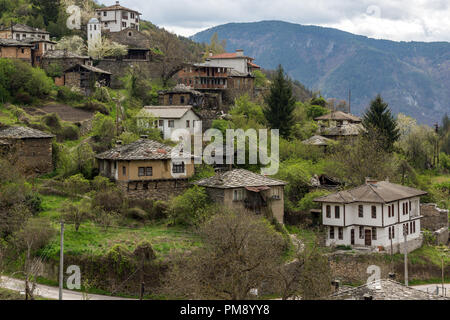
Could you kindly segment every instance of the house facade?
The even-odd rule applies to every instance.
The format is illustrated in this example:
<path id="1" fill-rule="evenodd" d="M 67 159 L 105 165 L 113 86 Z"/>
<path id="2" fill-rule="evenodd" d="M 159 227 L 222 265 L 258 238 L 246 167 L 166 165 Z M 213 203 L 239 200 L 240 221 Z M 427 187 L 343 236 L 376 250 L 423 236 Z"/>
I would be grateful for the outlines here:
<path id="1" fill-rule="evenodd" d="M 167 140 L 171 139 L 172 134 L 175 130 L 180 129 L 188 130 L 191 135 L 197 132 L 196 130 L 201 130 L 201 118 L 194 110 L 192 106 L 147 106 L 140 111 L 136 117 L 139 126 L 148 127 L 150 126 L 149 119 L 152 119 L 153 126 L 158 128 L 162 132 L 163 138 Z"/>
<path id="2" fill-rule="evenodd" d="M 5 39 L 12 39 L 20 41 L 24 40 L 28 38 L 38 38 L 44 40 L 50 40 L 50 33 L 44 30 L 39 29 L 35 28 L 22 24 L 14 24 L 16 25 L 6 26 L 0 27 L 0 38 Z"/>
<path id="3" fill-rule="evenodd" d="M 0 58 L 16 59 L 32 64 L 32 55 L 33 45 L 28 43 L 23 42 L 11 39 L 0 39 Z"/>
<path id="4" fill-rule="evenodd" d="M 49 134 L 38 130 L 26 127 L 7 126 L 5 127 L 0 127 L 0 147 L 2 155 L 7 158 L 23 173 L 31 176 L 49 173 L 53 171 L 52 146 L 54 135 Z"/>
<path id="5" fill-rule="evenodd" d="M 256 71 L 261 68 L 253 62 L 254 58 L 249 57 L 245 55 L 243 50 L 237 50 L 233 53 L 225 53 L 214 55 L 210 53 L 207 59 L 212 62 L 217 66 L 232 69 L 242 74 L 251 74 L 255 69 Z"/>
<path id="6" fill-rule="evenodd" d="M 172 89 L 158 92 L 159 96 L 159 101 L 160 105 L 169 106 L 175 105 L 178 106 L 183 106 L 190 105 L 194 107 L 203 107 L 205 100 L 205 96 L 200 92 L 195 90 L 190 87 L 183 85 L 178 85 Z"/>
<path id="7" fill-rule="evenodd" d="M 95 67 L 88 65 L 77 64 L 64 71 L 62 81 L 65 86 L 78 88 L 85 93 L 84 94 L 88 95 L 95 89 L 95 85 L 99 84 L 103 86 L 109 87 L 111 82 L 111 73 Z"/>
<path id="8" fill-rule="evenodd" d="M 233 171 L 218 172 L 215 176 L 197 181 L 192 183 L 205 188 L 211 200 L 228 208 L 238 211 L 242 211 L 260 214 L 272 215 L 279 223 L 284 224 L 284 188 L 287 183 L 283 181 L 270 178 L 242 169 L 231 170 Z"/>
<path id="9" fill-rule="evenodd" d="M 119 1 L 116 1 L 116 4 L 114 5 L 101 8 L 95 10 L 98 20 L 100 20 L 103 30 L 111 32 L 119 32 L 125 29 L 129 28 L 134 29 L 140 31 L 140 15 L 142 14 L 137 11 L 132 9 L 126 8 L 120 5 Z"/>
<path id="10" fill-rule="evenodd" d="M 120 145 L 96 156 L 100 174 L 115 181 L 118 186 L 130 197 L 139 198 L 146 198 L 158 200 L 167 200 L 184 192 L 188 187 L 188 179 L 194 175 L 195 171 L 193 162 L 190 154 L 176 152 L 176 158 L 172 155 L 173 148 L 155 141 L 143 138 L 133 143 L 126 145 Z"/>
<path id="11" fill-rule="evenodd" d="M 403 250 L 405 241 L 404 234 L 405 229 L 408 252 L 416 249 L 422 245 L 421 230 L 420 197 L 427 194 L 423 191 L 395 184 L 385 181 L 378 182 L 368 180 L 365 185 L 350 190 L 334 193 L 314 200 L 322 204 L 322 221 L 327 230 L 326 245 L 331 246 L 342 245 L 356 247 L 377 248 L 388 251 L 398 252 Z"/>

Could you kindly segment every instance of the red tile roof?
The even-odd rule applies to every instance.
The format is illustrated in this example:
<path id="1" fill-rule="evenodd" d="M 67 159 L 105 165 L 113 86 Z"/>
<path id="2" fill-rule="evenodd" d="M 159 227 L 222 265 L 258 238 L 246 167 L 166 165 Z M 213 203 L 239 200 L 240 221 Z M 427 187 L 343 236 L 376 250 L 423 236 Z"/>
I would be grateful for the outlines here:
<path id="1" fill-rule="evenodd" d="M 108 6 L 95 9 L 95 11 L 114 11 L 118 10 L 134 12 L 140 15 L 142 14 L 138 12 L 138 11 L 121 6 L 117 1 L 115 5 Z"/>
<path id="2" fill-rule="evenodd" d="M 248 66 L 252 67 L 253 68 L 260 69 L 261 67 L 251 62 L 248 62 Z"/>
<path id="3" fill-rule="evenodd" d="M 228 59 L 237 58 L 237 54 L 235 53 L 224 53 L 220 54 L 214 55 L 210 57 L 207 58 L 214 59 Z"/>

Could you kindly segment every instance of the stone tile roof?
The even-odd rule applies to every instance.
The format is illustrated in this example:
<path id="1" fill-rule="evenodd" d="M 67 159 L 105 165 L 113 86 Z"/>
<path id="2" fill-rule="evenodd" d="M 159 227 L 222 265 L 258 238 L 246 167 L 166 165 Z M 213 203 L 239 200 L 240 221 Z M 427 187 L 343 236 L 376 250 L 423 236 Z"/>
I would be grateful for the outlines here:
<path id="1" fill-rule="evenodd" d="M 138 12 L 138 11 L 124 7 L 120 5 L 119 1 L 116 1 L 116 4 L 114 5 L 109 6 L 100 8 L 99 9 L 95 9 L 96 12 L 101 11 L 112 11 L 121 10 L 125 11 L 134 12 L 140 15 L 142 14 Z"/>
<path id="2" fill-rule="evenodd" d="M 90 59 L 90 57 L 88 56 L 82 56 L 72 52 L 63 50 L 49 50 L 45 52 L 43 56 L 44 58 L 55 59 L 71 58 L 86 59 Z"/>
<path id="3" fill-rule="evenodd" d="M 141 139 L 133 143 L 117 147 L 109 150 L 103 153 L 97 155 L 96 158 L 102 160 L 167 160 L 172 159 L 172 152 L 173 148 L 167 145 L 152 140 L 146 139 Z M 192 154 L 184 153 L 179 157 L 188 158 L 192 158 Z"/>
<path id="4" fill-rule="evenodd" d="M 326 137 L 331 136 L 329 137 L 338 136 L 355 136 L 359 135 L 364 131 L 364 127 L 359 123 L 347 123 L 349 124 L 344 124 L 340 126 L 329 127 L 325 127 L 319 128 L 319 129 L 318 133 Z"/>
<path id="5" fill-rule="evenodd" d="M 316 135 L 306 140 L 302 141 L 303 144 L 310 145 L 321 146 L 325 146 L 329 145 L 332 141 L 332 140 L 325 137 L 318 135 Z"/>
<path id="6" fill-rule="evenodd" d="M 54 135 L 31 128 L 27 127 L 11 126 L 7 126 L 5 127 L 1 127 L 0 130 L 0 138 L 7 139 L 19 139 L 40 138 L 51 138 L 55 137 Z"/>
<path id="7" fill-rule="evenodd" d="M 323 120 L 335 120 L 342 121 L 346 120 L 352 122 L 360 123 L 361 121 L 362 120 L 358 117 L 354 115 L 340 111 L 335 111 L 328 114 L 315 118 L 316 121 Z"/>
<path id="8" fill-rule="evenodd" d="M 404 285 L 398 282 L 388 279 L 383 279 L 354 288 L 348 289 L 343 289 L 330 296 L 328 300 L 365 300 L 370 297 L 373 300 L 450 300 L 450 298 L 447 298 L 418 290 Z"/>
<path id="9" fill-rule="evenodd" d="M 146 106 L 140 111 L 136 117 L 139 118 L 152 117 L 164 119 L 180 119 L 189 111 L 193 111 L 195 114 L 193 107 L 188 105 L 189 106 Z"/>
<path id="10" fill-rule="evenodd" d="M 203 93 L 200 92 L 193 89 L 192 87 L 184 85 L 185 84 L 178 84 L 178 85 L 171 89 L 167 90 L 163 90 L 158 92 L 160 94 L 180 93 L 185 93 L 194 95 L 199 96 L 203 96 Z"/>
<path id="11" fill-rule="evenodd" d="M 87 65 L 77 64 L 64 71 L 65 72 L 69 72 L 73 69 L 77 67 L 79 67 L 86 70 L 91 71 L 95 73 L 107 74 L 111 75 L 111 73 L 107 71 L 91 66 Z"/>
<path id="12" fill-rule="evenodd" d="M 229 72 L 229 76 L 234 77 L 254 77 L 249 73 L 243 73 L 234 69 L 230 69 Z"/>
<path id="13" fill-rule="evenodd" d="M 283 181 L 266 177 L 267 176 L 260 175 L 247 170 L 241 169 L 234 170 L 216 174 L 215 176 L 197 181 L 193 183 L 200 186 L 207 187 L 226 189 L 231 188 L 254 187 L 271 186 L 283 186 L 288 184 Z"/>
<path id="14" fill-rule="evenodd" d="M 315 202 L 338 203 L 351 203 L 358 202 L 381 203 L 387 203 L 399 200 L 420 196 L 426 195 L 427 192 L 412 188 L 384 181 L 379 181 L 381 182 L 368 183 L 359 187 L 350 190 L 342 191 L 314 199 Z"/>
<path id="15" fill-rule="evenodd" d="M 0 46 L 7 47 L 33 47 L 33 44 L 16 40 L 12 39 L 0 39 Z"/>
<path id="16" fill-rule="evenodd" d="M 17 24 L 13 25 L 13 31 L 16 32 L 38 33 L 50 34 L 49 33 L 48 31 L 37 28 L 31 27 L 27 25 L 21 24 Z M 1 28 L 0 26 L 0 31 L 9 31 L 11 30 L 11 26 L 2 26 Z"/>

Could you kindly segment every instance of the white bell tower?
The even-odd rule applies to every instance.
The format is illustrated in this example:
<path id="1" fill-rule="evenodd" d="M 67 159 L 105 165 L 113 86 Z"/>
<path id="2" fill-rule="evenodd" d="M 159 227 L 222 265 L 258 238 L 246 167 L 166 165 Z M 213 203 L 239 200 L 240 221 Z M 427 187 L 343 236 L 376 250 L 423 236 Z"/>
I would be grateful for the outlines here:
<path id="1" fill-rule="evenodd" d="M 101 44 L 101 36 L 102 38 L 101 31 L 101 24 L 97 18 L 94 18 L 90 19 L 87 25 L 87 32 L 88 50 L 89 52 L 94 49 L 100 46 Z"/>

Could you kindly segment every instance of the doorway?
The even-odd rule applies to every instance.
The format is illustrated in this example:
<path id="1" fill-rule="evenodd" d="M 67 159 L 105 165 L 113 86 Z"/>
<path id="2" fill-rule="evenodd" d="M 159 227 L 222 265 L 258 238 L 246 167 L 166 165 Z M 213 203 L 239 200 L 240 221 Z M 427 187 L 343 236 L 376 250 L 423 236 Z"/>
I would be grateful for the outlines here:
<path id="1" fill-rule="evenodd" d="M 370 229 L 366 229 L 365 232 L 365 246 L 371 246 L 372 244 L 372 233 Z"/>
<path id="2" fill-rule="evenodd" d="M 355 230 L 353 229 L 351 229 L 351 245 L 355 245 Z"/>

